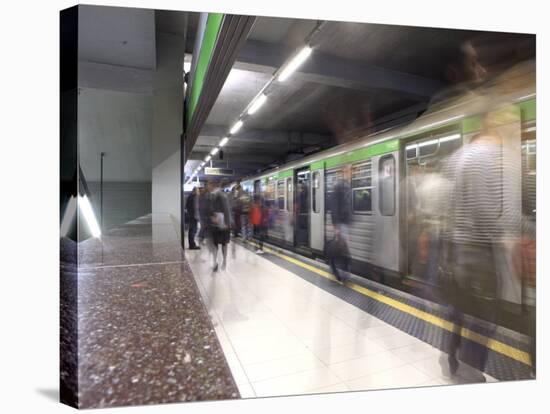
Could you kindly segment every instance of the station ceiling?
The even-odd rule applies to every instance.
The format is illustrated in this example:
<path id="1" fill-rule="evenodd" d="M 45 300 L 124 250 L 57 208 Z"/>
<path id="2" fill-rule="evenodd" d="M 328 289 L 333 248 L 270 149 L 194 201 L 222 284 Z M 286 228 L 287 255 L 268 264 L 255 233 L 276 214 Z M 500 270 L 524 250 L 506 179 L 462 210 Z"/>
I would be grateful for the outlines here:
<path id="1" fill-rule="evenodd" d="M 248 118 L 239 132 L 232 137 L 223 149 L 223 160 L 217 153 L 212 160 L 212 166 L 232 168 L 237 176 L 245 176 L 356 138 L 401 122 L 411 121 L 425 110 L 434 94 L 447 86 L 445 76 L 446 61 L 441 57 L 468 39 L 474 44 L 480 60 L 489 72 L 498 71 L 517 62 L 534 56 L 534 36 L 516 34 L 344 22 L 325 22 L 312 39 L 313 52 L 307 61 L 285 82 L 274 81 L 266 92 L 268 99 L 258 112 Z M 304 44 L 304 40 L 320 23 L 315 20 L 258 17 L 246 42 L 241 50 L 194 146 L 185 168 L 186 173 L 190 174 L 227 132 L 276 71 Z M 193 30 L 198 24 L 198 15 L 190 13 L 187 51 L 193 50 Z"/>

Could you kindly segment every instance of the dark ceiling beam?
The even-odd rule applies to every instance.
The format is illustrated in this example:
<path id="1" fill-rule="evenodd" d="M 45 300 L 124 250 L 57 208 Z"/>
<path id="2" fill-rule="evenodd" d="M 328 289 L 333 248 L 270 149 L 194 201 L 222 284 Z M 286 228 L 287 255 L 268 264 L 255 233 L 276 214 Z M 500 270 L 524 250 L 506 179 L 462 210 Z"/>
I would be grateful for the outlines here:
<path id="1" fill-rule="evenodd" d="M 225 149 L 223 160 L 219 160 L 218 154 L 213 157 L 215 162 L 223 163 L 230 162 L 228 163 L 249 164 L 256 164 L 260 166 L 268 165 L 277 160 L 278 156 L 277 154 L 267 153 L 260 154 L 256 153 L 247 153 L 240 150 L 233 152 L 229 152 Z M 188 158 L 189 161 L 196 160 L 204 160 L 209 153 L 207 152 L 193 151 Z"/>
<path id="2" fill-rule="evenodd" d="M 358 90 L 386 90 L 405 94 L 417 100 L 426 100 L 443 86 L 439 81 L 381 67 L 332 56 L 315 50 L 310 57 L 298 70 L 294 76 L 300 76 L 302 79 L 327 85 Z M 234 68 L 267 73 L 271 73 L 284 64 L 294 51 L 282 45 L 254 40 L 248 40 L 240 52 L 235 63 Z"/>
<path id="3" fill-rule="evenodd" d="M 280 144 L 287 143 L 290 135 L 292 142 L 298 142 L 302 139 L 304 144 L 315 144 L 321 142 L 329 141 L 333 138 L 331 135 L 308 133 L 302 133 L 295 131 L 280 131 L 253 129 L 249 129 L 247 128 L 234 137 L 231 137 L 231 142 L 235 141 L 242 142 L 248 142 L 252 143 L 257 142 L 267 142 Z M 226 136 L 230 126 L 215 125 L 209 124 L 202 128 L 199 136 L 202 138 L 207 137 L 214 137 L 220 139 L 225 136 Z"/>

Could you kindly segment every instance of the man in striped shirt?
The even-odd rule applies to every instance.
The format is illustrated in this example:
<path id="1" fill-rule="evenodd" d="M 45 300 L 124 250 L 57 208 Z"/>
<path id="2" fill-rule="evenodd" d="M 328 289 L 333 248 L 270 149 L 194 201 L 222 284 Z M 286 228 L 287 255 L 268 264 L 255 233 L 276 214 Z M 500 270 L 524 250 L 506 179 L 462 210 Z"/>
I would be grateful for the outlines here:
<path id="1" fill-rule="evenodd" d="M 448 346 L 450 374 L 454 374 L 459 366 L 456 356 L 461 341 L 460 330 L 464 322 L 464 313 L 482 317 L 489 322 L 496 322 L 497 302 L 502 282 L 506 261 L 504 245 L 519 235 L 521 218 L 519 210 L 515 209 L 514 193 L 510 193 L 505 197 L 505 188 L 511 188 L 504 181 L 506 169 L 513 172 L 515 166 L 512 158 L 504 156 L 503 138 L 495 124 L 494 114 L 490 113 L 484 117 L 482 130 L 465 145 L 446 160 L 443 172 L 448 187 L 445 191 L 446 215 L 443 237 L 445 242 L 446 296 L 450 306 L 450 317 L 456 328 L 450 339 Z M 486 362 L 488 349 L 481 345 L 477 357 L 482 371 Z M 490 337 L 491 333 L 487 331 L 486 336 Z"/>

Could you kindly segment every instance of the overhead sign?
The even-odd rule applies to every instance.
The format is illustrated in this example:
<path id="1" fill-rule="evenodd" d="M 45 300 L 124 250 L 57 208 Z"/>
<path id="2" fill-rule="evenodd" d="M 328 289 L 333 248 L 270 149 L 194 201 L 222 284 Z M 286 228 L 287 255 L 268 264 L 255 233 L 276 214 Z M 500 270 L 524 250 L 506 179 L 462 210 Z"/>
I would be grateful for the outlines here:
<path id="1" fill-rule="evenodd" d="M 235 175 L 234 174 L 234 170 L 232 169 L 225 168 L 221 168 L 205 167 L 204 171 L 205 175 L 229 176 Z"/>

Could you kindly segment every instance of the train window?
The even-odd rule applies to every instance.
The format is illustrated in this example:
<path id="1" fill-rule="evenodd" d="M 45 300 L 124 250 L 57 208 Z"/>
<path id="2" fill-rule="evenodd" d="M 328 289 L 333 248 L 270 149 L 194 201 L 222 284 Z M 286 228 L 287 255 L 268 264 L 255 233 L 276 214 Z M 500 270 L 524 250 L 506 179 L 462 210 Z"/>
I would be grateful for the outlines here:
<path id="1" fill-rule="evenodd" d="M 454 134 L 450 134 L 440 138 L 439 141 L 440 148 L 439 151 L 441 156 L 446 156 L 452 153 L 459 148 L 462 144 L 462 136 L 458 132 Z"/>
<path id="2" fill-rule="evenodd" d="M 352 166 L 352 209 L 354 213 L 367 213 L 372 212 L 372 165 L 371 161 L 362 163 Z"/>
<path id="3" fill-rule="evenodd" d="M 536 125 L 533 123 L 527 123 L 522 126 L 522 212 L 524 216 L 524 220 L 528 220 L 534 223 L 536 219 L 536 133 Z"/>
<path id="4" fill-rule="evenodd" d="M 279 210 L 283 210 L 285 207 L 285 181 L 283 180 L 278 180 L 277 185 L 277 206 Z"/>
<path id="5" fill-rule="evenodd" d="M 533 139 L 533 141 L 527 141 L 526 146 L 526 154 L 528 170 L 531 174 L 532 173 L 536 172 L 536 143 Z"/>
<path id="6" fill-rule="evenodd" d="M 416 144 L 414 144 L 406 147 L 406 158 L 408 159 L 412 159 L 417 158 L 417 148 L 418 148 Z"/>
<path id="7" fill-rule="evenodd" d="M 269 205 L 272 205 L 275 198 L 276 182 L 271 176 L 268 180 L 265 193 L 264 196 L 266 200 L 270 201 Z"/>
<path id="8" fill-rule="evenodd" d="M 406 146 L 406 156 L 407 160 L 412 160 L 418 158 L 422 158 L 436 156 L 444 157 L 450 154 L 460 147 L 462 143 L 462 137 L 460 133 L 456 132 L 452 133 L 446 132 L 444 133 L 427 137 L 422 140 L 414 142 Z"/>
<path id="9" fill-rule="evenodd" d="M 379 206 L 381 214 L 385 216 L 393 216 L 395 213 L 395 159 L 393 155 L 387 155 L 380 158 L 379 163 Z"/>
<path id="10" fill-rule="evenodd" d="M 327 171 L 325 175 L 325 211 L 330 213 L 330 208 L 331 202 L 330 202 L 333 190 L 336 185 L 343 177 L 342 170 L 338 169 L 338 170 Z"/>
<path id="11" fill-rule="evenodd" d="M 439 147 L 439 142 L 436 138 L 431 140 L 425 141 L 419 143 L 418 146 L 418 157 L 422 157 L 435 154 L 437 151 Z"/>
<path id="12" fill-rule="evenodd" d="M 353 189 L 353 213 L 366 213 L 372 211 L 372 189 Z"/>
<path id="13" fill-rule="evenodd" d="M 286 210 L 290 212 L 291 210 L 292 212 L 292 177 L 288 177 L 286 180 Z"/>
<path id="14" fill-rule="evenodd" d="M 318 213 L 319 213 L 320 195 L 320 175 L 319 171 L 314 171 L 312 175 L 312 206 L 313 212 Z"/>
<path id="15" fill-rule="evenodd" d="M 371 161 L 354 166 L 352 170 L 352 188 L 372 187 L 371 167 Z"/>

